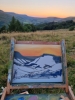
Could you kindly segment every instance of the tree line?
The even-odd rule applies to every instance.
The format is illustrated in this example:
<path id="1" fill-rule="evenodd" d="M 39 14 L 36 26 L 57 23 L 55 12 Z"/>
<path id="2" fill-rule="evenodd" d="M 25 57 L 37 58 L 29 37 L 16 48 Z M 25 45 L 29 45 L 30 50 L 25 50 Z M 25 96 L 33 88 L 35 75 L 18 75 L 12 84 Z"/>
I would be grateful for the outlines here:
<path id="1" fill-rule="evenodd" d="M 71 30 L 69 31 L 74 30 L 75 24 L 75 22 L 72 20 L 68 20 L 70 21 L 57 22 L 53 22 L 41 24 L 37 26 L 37 29 L 40 30 L 50 30 L 63 29 L 67 29 Z"/>
<path id="2" fill-rule="evenodd" d="M 60 22 L 55 22 L 45 23 L 37 25 L 29 24 L 24 24 L 19 21 L 20 20 L 15 19 L 15 17 L 12 17 L 12 19 L 7 27 L 6 26 L 2 26 L 0 29 L 0 33 L 3 32 L 13 32 L 13 31 L 17 32 L 15 31 L 20 32 L 31 32 L 32 31 L 33 32 L 37 30 L 50 30 L 63 29 L 69 29 L 70 31 L 74 30 L 75 26 L 75 22 L 72 20 Z"/>
<path id="3" fill-rule="evenodd" d="M 36 31 L 36 26 L 32 24 L 24 24 L 19 21 L 20 20 L 15 19 L 15 17 L 12 17 L 12 19 L 8 25 L 7 28 L 5 25 L 0 28 L 0 33 L 3 32 L 14 32 L 12 31 L 19 32 L 27 32 L 34 31 L 32 32 Z"/>

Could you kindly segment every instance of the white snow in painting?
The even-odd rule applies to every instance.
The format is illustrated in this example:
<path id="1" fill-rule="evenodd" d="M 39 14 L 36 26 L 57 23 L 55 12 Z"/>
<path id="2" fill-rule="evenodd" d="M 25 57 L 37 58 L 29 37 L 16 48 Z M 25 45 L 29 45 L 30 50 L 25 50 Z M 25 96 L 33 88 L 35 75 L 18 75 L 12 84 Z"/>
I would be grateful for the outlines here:
<path id="1" fill-rule="evenodd" d="M 17 83 L 30 82 L 61 82 L 63 81 L 62 68 L 61 58 L 60 56 L 56 56 L 48 54 L 44 54 L 38 57 L 27 57 L 29 58 L 22 56 L 19 52 L 17 55 L 19 56 L 16 56 L 16 52 L 17 53 L 16 51 L 14 58 L 14 60 L 13 64 L 14 62 L 13 69 L 13 83 Z"/>

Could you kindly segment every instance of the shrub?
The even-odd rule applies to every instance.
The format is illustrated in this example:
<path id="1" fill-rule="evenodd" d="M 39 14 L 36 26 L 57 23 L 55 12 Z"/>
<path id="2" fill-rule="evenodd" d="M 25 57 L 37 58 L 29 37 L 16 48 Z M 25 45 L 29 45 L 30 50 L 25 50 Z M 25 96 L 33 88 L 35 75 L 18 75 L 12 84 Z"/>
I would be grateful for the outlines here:
<path id="1" fill-rule="evenodd" d="M 74 26 L 71 26 L 69 29 L 69 31 L 73 31 L 74 30 Z"/>

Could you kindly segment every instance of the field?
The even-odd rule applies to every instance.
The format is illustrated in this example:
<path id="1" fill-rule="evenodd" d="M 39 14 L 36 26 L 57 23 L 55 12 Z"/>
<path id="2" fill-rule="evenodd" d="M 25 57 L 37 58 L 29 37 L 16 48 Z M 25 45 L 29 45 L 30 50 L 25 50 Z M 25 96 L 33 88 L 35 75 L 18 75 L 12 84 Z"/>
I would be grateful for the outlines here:
<path id="1" fill-rule="evenodd" d="M 67 61 L 68 73 L 69 85 L 71 85 L 73 89 L 75 95 L 75 31 L 61 30 L 54 30 L 52 31 L 41 31 L 26 33 L 20 33 L 16 32 L 10 33 L 4 33 L 0 34 L 0 87 L 3 86 L 5 87 L 6 86 L 7 78 L 8 69 L 9 65 L 10 51 L 10 41 L 11 37 L 13 37 L 18 40 L 30 40 L 34 41 L 32 40 L 39 41 L 59 41 L 63 39 L 65 39 L 66 43 L 66 49 L 67 57 Z M 52 93 L 56 92 L 57 90 L 56 88 L 56 91 L 55 91 L 52 89 L 37 89 L 39 90 L 33 89 L 35 90 L 29 90 L 32 94 L 33 92 L 38 93 L 48 93 L 52 92 L 50 93 L 54 92 Z M 59 92 L 61 92 L 61 90 L 57 91 Z"/>

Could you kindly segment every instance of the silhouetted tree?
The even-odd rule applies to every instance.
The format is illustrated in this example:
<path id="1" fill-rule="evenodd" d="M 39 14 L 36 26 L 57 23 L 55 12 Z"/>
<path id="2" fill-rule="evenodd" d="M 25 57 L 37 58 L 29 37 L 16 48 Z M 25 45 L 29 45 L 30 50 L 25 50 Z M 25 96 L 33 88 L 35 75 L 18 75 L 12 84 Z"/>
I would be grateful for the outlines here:
<path id="1" fill-rule="evenodd" d="M 16 31 L 16 20 L 14 16 L 13 16 L 11 21 L 10 22 L 9 26 L 8 27 L 9 31 Z"/>
<path id="2" fill-rule="evenodd" d="M 15 28 L 17 28 L 14 30 L 19 31 L 24 31 L 22 23 L 21 24 L 19 20 L 16 20 Z"/>

